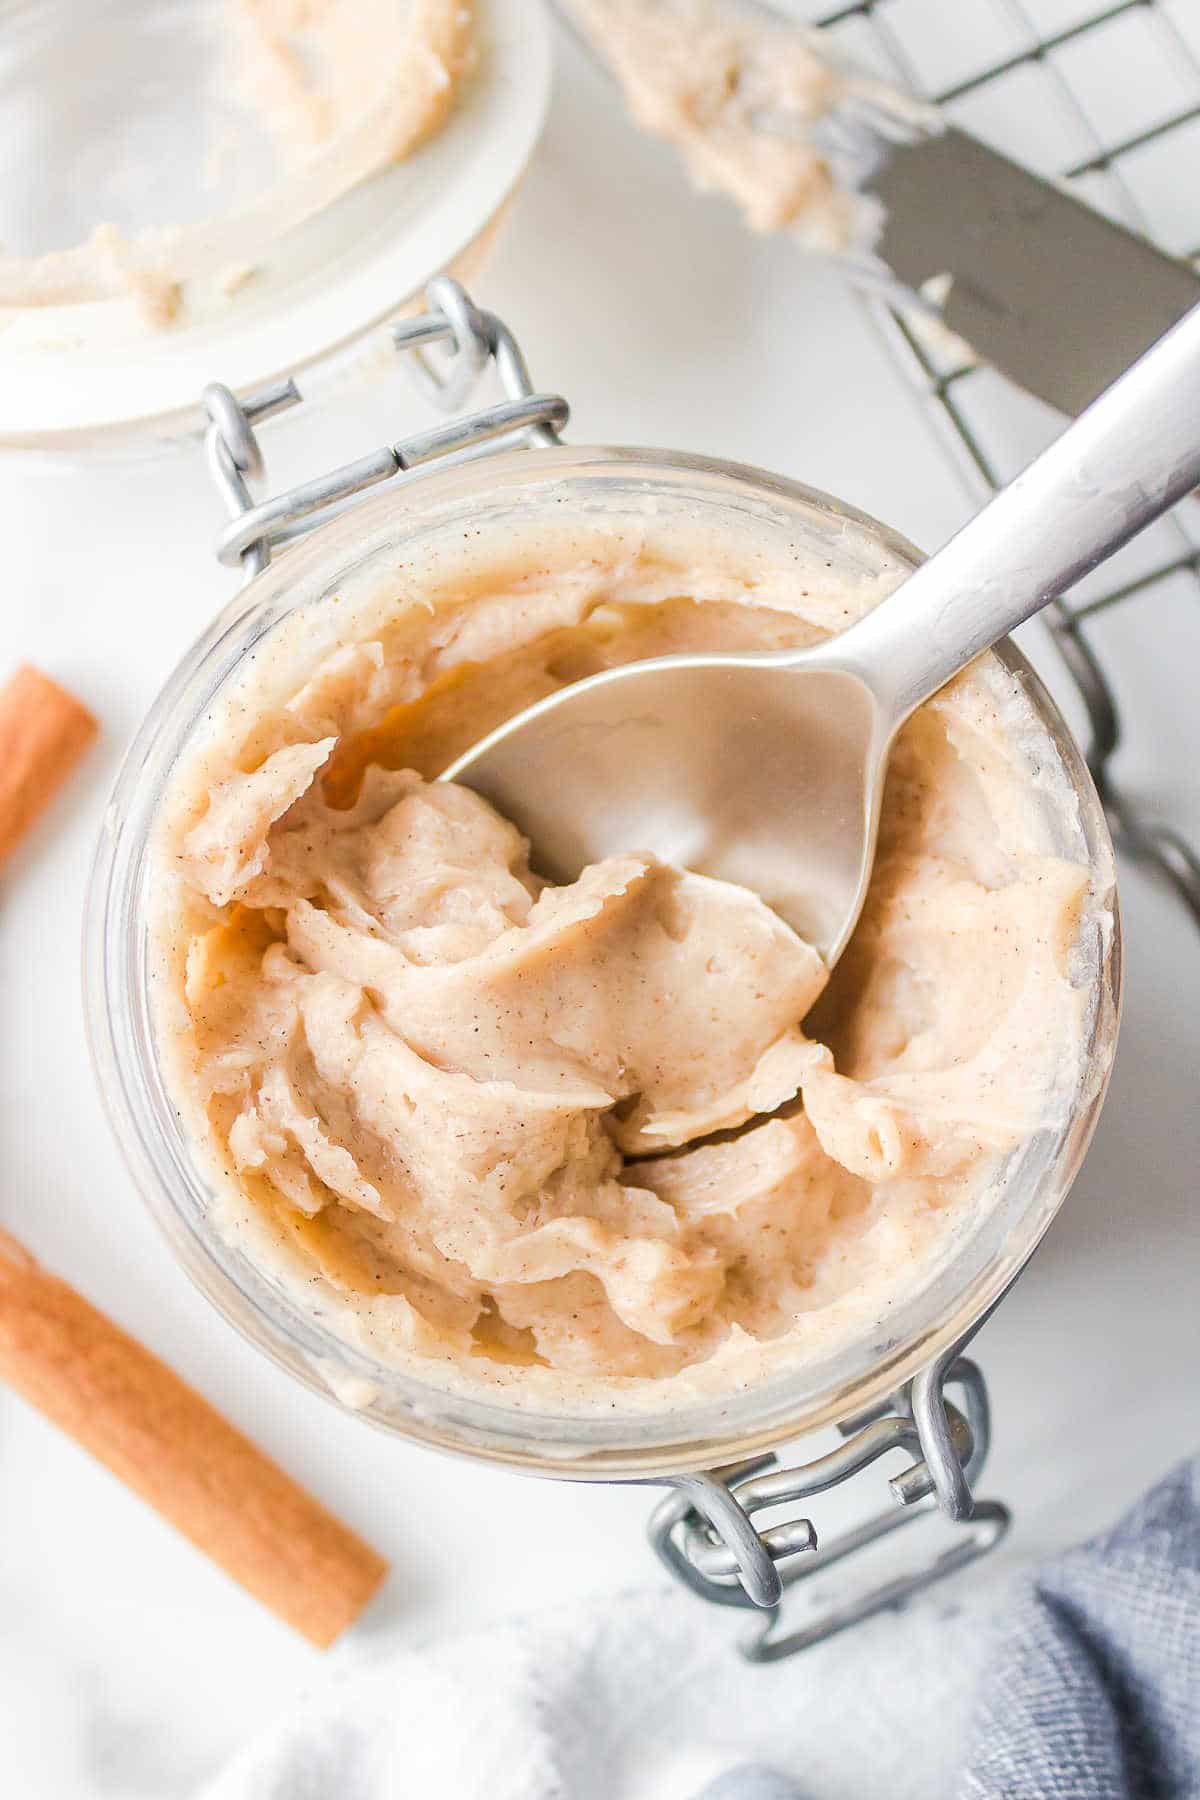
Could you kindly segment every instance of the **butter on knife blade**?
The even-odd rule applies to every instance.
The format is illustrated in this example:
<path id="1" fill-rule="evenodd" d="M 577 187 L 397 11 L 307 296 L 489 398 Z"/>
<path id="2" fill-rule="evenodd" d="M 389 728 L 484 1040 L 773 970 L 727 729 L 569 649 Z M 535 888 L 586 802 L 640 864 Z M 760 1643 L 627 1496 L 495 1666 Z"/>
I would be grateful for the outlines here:
<path id="1" fill-rule="evenodd" d="M 799 20 L 780 0 L 560 0 L 559 11 L 582 43 L 621 86 L 635 122 L 679 151 L 697 187 L 733 199 L 752 229 L 785 233 L 809 250 L 846 257 L 852 279 L 902 305 L 903 291 L 945 294 L 938 316 L 978 357 L 1063 412 L 1078 413 L 1200 299 L 1200 275 L 1052 184 L 943 121 L 935 107 L 842 61 L 835 39 Z"/>

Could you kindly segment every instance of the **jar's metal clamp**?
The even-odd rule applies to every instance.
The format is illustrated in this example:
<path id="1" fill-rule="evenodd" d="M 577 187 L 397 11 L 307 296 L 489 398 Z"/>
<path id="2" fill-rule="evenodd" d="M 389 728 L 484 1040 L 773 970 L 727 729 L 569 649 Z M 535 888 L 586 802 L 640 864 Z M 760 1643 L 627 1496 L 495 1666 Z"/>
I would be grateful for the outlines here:
<path id="1" fill-rule="evenodd" d="M 427 284 L 425 314 L 395 322 L 389 329 L 394 343 L 426 397 L 447 414 L 459 413 L 484 373 L 493 366 L 506 396 L 502 401 L 397 442 L 265 500 L 255 501 L 248 485 L 265 474 L 256 426 L 302 402 L 301 391 L 290 377 L 239 398 L 225 385 L 214 382 L 205 388 L 202 401 L 209 420 L 205 441 L 210 470 L 232 521 L 217 540 L 216 553 L 221 562 L 240 569 L 246 582 L 267 566 L 273 551 L 326 521 L 363 492 L 428 463 L 464 459 L 498 449 L 556 444 L 570 411 L 562 396 L 535 392 L 522 352 L 508 328 L 494 315 L 477 308 L 458 281 L 443 275 Z M 435 360 L 428 353 L 433 345 L 449 349 Z"/>
<path id="2" fill-rule="evenodd" d="M 650 1543 L 672 1574 L 694 1593 L 713 1604 L 759 1610 L 760 1619 L 739 1646 L 748 1661 L 776 1661 L 824 1640 L 876 1613 L 900 1606 L 923 1589 L 966 1566 L 995 1547 L 1008 1529 L 1011 1514 L 1000 1502 L 976 1500 L 972 1489 L 989 1452 L 990 1414 L 982 1373 L 955 1344 L 896 1394 L 838 1427 L 845 1442 L 827 1454 L 799 1467 L 777 1468 L 773 1456 L 714 1472 L 674 1478 L 671 1493 L 656 1508 L 649 1523 Z M 959 1528 L 949 1546 L 900 1573 L 892 1573 L 850 1598 L 817 1605 L 800 1624 L 783 1619 L 784 1593 L 913 1522 L 939 1513 Z M 843 1484 L 883 1456 L 900 1449 L 917 1458 L 889 1481 L 893 1505 L 820 1546 L 811 1521 L 806 1516 L 758 1529 L 754 1514 L 787 1506 Z M 945 1398 L 947 1385 L 961 1390 L 961 1408 Z"/>
<path id="3" fill-rule="evenodd" d="M 755 1609 L 761 1621 L 741 1646 L 750 1661 L 769 1662 L 808 1647 L 879 1611 L 900 1605 L 914 1594 L 988 1552 L 1006 1532 L 1010 1514 L 1000 1503 L 974 1500 L 972 1489 L 988 1452 L 990 1410 L 978 1366 L 963 1356 L 964 1338 L 882 1404 L 842 1424 L 843 1445 L 806 1465 L 779 1469 L 772 1455 L 733 1468 L 670 1478 L 671 1493 L 658 1505 L 649 1523 L 650 1542 L 670 1572 L 693 1593 L 714 1604 Z M 217 556 L 249 580 L 267 566 L 273 552 L 333 516 L 364 491 L 433 461 L 460 460 L 501 448 L 555 445 L 570 410 L 561 396 L 535 392 L 521 350 L 503 321 L 478 308 L 455 280 L 442 275 L 425 288 L 426 313 L 394 323 L 390 333 L 426 396 L 447 414 L 459 414 L 488 367 L 495 367 L 505 399 L 417 434 L 265 500 L 255 501 L 249 483 L 263 479 L 264 463 L 256 426 L 301 402 L 301 392 L 290 378 L 239 399 L 222 384 L 209 384 L 202 396 L 209 421 L 205 439 L 210 468 L 232 521 L 218 539 Z M 818 1612 L 799 1627 L 783 1627 L 783 1593 L 913 1521 L 939 1512 L 962 1530 L 957 1542 L 905 1573 L 890 1576 L 866 1592 Z M 807 1517 L 758 1529 L 753 1517 L 839 1486 L 896 1449 L 917 1458 L 888 1483 L 896 1505 L 821 1546 Z M 961 1408 L 944 1397 L 947 1385 L 960 1390 Z M 436 362 L 428 353 L 431 345 L 444 347 Z"/>

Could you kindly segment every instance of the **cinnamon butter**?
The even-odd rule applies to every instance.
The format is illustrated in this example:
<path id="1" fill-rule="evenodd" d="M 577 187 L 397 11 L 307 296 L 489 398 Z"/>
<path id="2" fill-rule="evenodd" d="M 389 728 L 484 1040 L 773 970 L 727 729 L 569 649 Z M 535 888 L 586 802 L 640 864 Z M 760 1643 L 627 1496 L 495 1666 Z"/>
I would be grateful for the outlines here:
<path id="1" fill-rule="evenodd" d="M 1045 809 L 1073 804 L 1042 727 L 1014 676 L 987 656 L 913 716 L 893 752 L 872 889 L 852 943 L 830 978 L 815 953 L 753 893 L 660 864 L 638 843 L 559 888 L 538 879 L 521 835 L 474 793 L 434 778 L 482 733 L 554 688 L 616 663 L 680 650 L 772 648 L 809 643 L 844 626 L 900 580 L 898 565 L 848 584 L 821 564 L 706 533 L 647 511 L 643 519 L 512 526 L 500 550 L 483 537 L 406 566 L 368 594 L 305 608 L 259 641 L 176 769 L 157 823 L 154 941 L 158 1035 L 173 1095 L 204 1161 L 219 1222 L 292 1299 L 370 1357 L 441 1385 L 540 1408 L 653 1407 L 754 1382 L 875 1321 L 929 1276 L 952 1237 L 981 1216 L 1005 1158 L 1061 1115 L 1079 1084 L 1089 995 L 1074 973 L 1080 920 L 1098 905 L 1087 867 L 1053 854 Z"/>

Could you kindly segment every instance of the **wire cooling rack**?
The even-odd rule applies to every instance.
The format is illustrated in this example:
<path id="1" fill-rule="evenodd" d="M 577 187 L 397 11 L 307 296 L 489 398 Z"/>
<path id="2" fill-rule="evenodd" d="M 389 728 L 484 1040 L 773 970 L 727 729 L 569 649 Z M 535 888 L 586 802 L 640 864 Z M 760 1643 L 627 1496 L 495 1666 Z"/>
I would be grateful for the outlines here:
<path id="1" fill-rule="evenodd" d="M 856 61 L 938 103 L 953 122 L 1070 190 L 1171 254 L 1200 266 L 1200 0 L 862 0 L 834 7 L 826 0 L 792 0 L 792 11 L 827 30 Z M 1196 799 L 1195 677 L 1200 651 L 1200 499 L 1192 497 L 1045 616 L 1087 713 L 1089 761 L 1120 847 L 1161 870 L 1200 925 L 1200 856 L 1179 821 Z M 1003 483 L 1061 429 L 1061 417 L 907 315 L 878 307 L 891 346 L 962 478 L 978 498 Z M 1139 751 L 1169 750 L 1183 784 L 1175 794 L 1138 790 Z M 1124 654 L 1153 633 L 1163 652 L 1146 684 L 1147 655 Z"/>

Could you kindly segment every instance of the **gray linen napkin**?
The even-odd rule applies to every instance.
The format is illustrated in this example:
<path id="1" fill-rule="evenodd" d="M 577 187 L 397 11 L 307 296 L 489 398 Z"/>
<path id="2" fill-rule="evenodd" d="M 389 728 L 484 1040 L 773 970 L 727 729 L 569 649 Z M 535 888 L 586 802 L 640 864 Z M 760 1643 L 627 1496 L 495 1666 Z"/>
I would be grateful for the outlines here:
<path id="1" fill-rule="evenodd" d="M 1147 1494 L 1113 1530 L 1053 1561 L 1020 1587 L 1017 1599 L 996 1622 L 996 1638 L 983 1670 L 959 1793 L 960 1800 L 1200 1800 L 1200 1460 L 1179 1467 Z M 704 1790 L 697 1800 L 805 1800 L 792 1778 L 760 1765 L 743 1765 Z"/>
<path id="2" fill-rule="evenodd" d="M 1032 1581 L 1014 1612 L 1000 1622 L 1001 1638 L 983 1673 L 961 1790 L 962 1800 L 1196 1800 L 1200 1795 L 1200 1460 L 1181 1466 L 1149 1492 L 1112 1531 L 1048 1564 Z"/>

